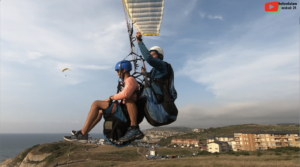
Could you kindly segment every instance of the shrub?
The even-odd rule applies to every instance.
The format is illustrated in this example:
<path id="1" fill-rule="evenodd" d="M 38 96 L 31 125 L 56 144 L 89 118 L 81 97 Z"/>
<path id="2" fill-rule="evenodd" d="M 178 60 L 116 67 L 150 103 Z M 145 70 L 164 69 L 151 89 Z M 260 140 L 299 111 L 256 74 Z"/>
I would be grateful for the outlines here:
<path id="1" fill-rule="evenodd" d="M 241 155 L 245 155 L 246 156 L 250 155 L 249 152 L 245 151 L 242 151 L 238 153 Z"/>
<path id="2" fill-rule="evenodd" d="M 264 154 L 260 152 L 257 152 L 257 156 L 259 157 Z"/>
<path id="3" fill-rule="evenodd" d="M 66 146 L 64 144 L 56 143 L 54 144 L 43 145 L 38 151 L 42 153 L 50 153 L 56 150 L 59 150 L 61 147 L 61 145 Z"/>
<path id="4" fill-rule="evenodd" d="M 226 153 L 226 154 L 233 155 L 237 154 L 233 151 L 229 151 L 227 152 Z"/>
<path id="5" fill-rule="evenodd" d="M 207 151 L 200 151 L 199 150 L 198 155 L 211 155 L 211 153 Z"/>
<path id="6" fill-rule="evenodd" d="M 281 153 L 276 152 L 275 155 L 281 155 Z"/>
<path id="7" fill-rule="evenodd" d="M 281 152 L 286 153 L 288 151 L 292 151 L 299 152 L 300 150 L 300 148 L 298 147 L 293 147 L 287 146 L 289 147 L 278 147 L 275 149 L 269 149 L 270 151 Z"/>

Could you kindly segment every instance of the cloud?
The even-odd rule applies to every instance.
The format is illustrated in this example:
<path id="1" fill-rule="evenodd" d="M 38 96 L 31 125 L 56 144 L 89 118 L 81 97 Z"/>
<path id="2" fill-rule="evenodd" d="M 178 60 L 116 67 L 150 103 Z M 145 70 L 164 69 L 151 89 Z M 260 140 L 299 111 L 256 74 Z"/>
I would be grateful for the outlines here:
<path id="1" fill-rule="evenodd" d="M 209 41 L 208 44 L 213 45 L 213 44 L 217 44 L 218 42 L 213 41 Z"/>
<path id="2" fill-rule="evenodd" d="M 196 8 L 197 4 L 196 6 L 197 3 L 197 0 L 190 0 L 192 1 L 188 1 L 190 2 L 186 4 L 183 9 L 185 11 L 183 12 L 185 16 L 187 16 L 192 12 L 194 12 L 192 11 Z"/>
<path id="3" fill-rule="evenodd" d="M 77 67 L 84 69 L 100 70 L 103 70 L 113 68 L 110 66 L 103 66 L 89 65 L 80 65 Z"/>
<path id="4" fill-rule="evenodd" d="M 39 58 L 43 56 L 44 55 L 39 52 L 27 52 L 28 54 L 29 59 L 35 59 Z"/>
<path id="5" fill-rule="evenodd" d="M 197 105 L 190 105 L 180 109 L 177 121 L 171 126 L 179 126 L 202 127 L 214 127 L 225 126 L 229 125 L 254 123 L 259 124 L 267 124 L 290 123 L 295 123 L 299 122 L 299 105 L 298 100 L 292 99 L 277 99 L 279 100 L 264 101 L 262 102 L 258 101 L 254 101 L 235 103 L 230 103 L 221 105 L 211 104 L 205 104 L 201 106 Z"/>
<path id="6" fill-rule="evenodd" d="M 82 69 L 97 70 L 104 70 L 112 68 L 112 66 L 105 66 L 91 65 L 75 64 L 66 63 L 56 62 L 56 69 L 61 70 L 65 68 L 70 68 L 71 70 L 74 69 L 72 70 L 77 69 Z"/>
<path id="7" fill-rule="evenodd" d="M 205 18 L 212 19 L 216 19 L 223 20 L 223 16 L 221 15 L 213 15 L 207 14 L 204 12 L 199 12 L 199 16 L 204 19 Z"/>
<path id="8" fill-rule="evenodd" d="M 115 21 L 107 21 L 107 17 L 103 17 L 99 20 L 97 15 L 88 19 L 86 18 L 92 6 L 86 4 L 80 7 L 81 11 L 86 15 L 80 15 L 73 10 L 79 6 L 73 3 L 68 9 L 68 12 L 62 8 L 57 8 L 54 15 L 52 9 L 46 8 L 46 4 L 59 7 L 62 5 L 57 1 L 38 4 L 38 1 L 29 1 L 16 4 L 15 1 L 5 2 L 5 7 L 1 16 L 1 24 L 2 36 L 3 59 L 11 61 L 15 61 L 23 63 L 27 63 L 26 59 L 36 59 L 42 56 L 52 59 L 68 60 L 71 59 L 81 61 L 92 60 L 104 63 L 110 63 L 121 57 L 125 52 L 123 51 L 128 44 L 125 21 L 121 19 L 116 19 L 114 14 L 110 15 L 110 19 Z M 73 14 L 79 17 L 77 19 L 73 19 L 72 13 Z M 9 58 L 12 53 L 14 54 L 14 58 Z M 100 11 L 106 11 L 105 9 Z"/>
<path id="9" fill-rule="evenodd" d="M 219 15 L 213 16 L 212 15 L 208 15 L 208 18 L 211 19 L 216 19 L 223 20 L 223 17 Z"/>
<path id="10" fill-rule="evenodd" d="M 242 23 L 250 26 L 245 26 L 243 32 L 239 33 L 235 28 L 219 39 L 220 41 L 205 53 L 189 53 L 196 55 L 191 59 L 187 60 L 182 69 L 176 74 L 188 76 L 194 81 L 207 86 L 207 89 L 215 94 L 217 100 L 225 102 L 260 100 L 265 100 L 281 98 L 294 98 L 298 97 L 299 89 L 299 58 L 298 54 L 299 42 L 297 31 L 289 31 L 283 36 L 276 35 L 283 31 L 285 24 L 273 27 L 277 21 L 270 21 L 268 16 L 250 24 Z M 287 14 L 286 18 L 278 18 L 280 21 L 291 17 Z M 294 29 L 298 29 L 295 27 L 290 27 L 289 30 Z M 267 30 L 267 27 L 272 28 Z M 265 25 L 261 23 L 266 22 Z"/>
<path id="11" fill-rule="evenodd" d="M 72 80 L 70 76 L 67 81 L 74 85 L 87 81 L 93 78 L 90 73 L 86 73 L 82 70 L 106 70 L 114 67 L 115 63 L 121 60 L 130 52 L 127 32 L 124 17 L 120 17 L 119 14 L 123 15 L 123 10 L 117 10 L 113 3 L 94 1 L 73 3 L 72 1 L 49 1 L 41 3 L 35 0 L 29 0 L 25 2 L 9 1 L 0 2 L 5 6 L 1 12 L 1 60 L 5 67 L 0 70 L 3 75 L 7 90 L 10 84 L 21 82 L 28 83 L 37 83 L 43 85 L 41 78 L 47 76 L 52 82 L 56 82 L 58 75 L 65 76 L 55 72 L 67 67 L 77 70 L 80 68 L 81 72 L 72 73 Z M 95 6 L 107 5 L 107 7 L 96 11 Z M 103 17 L 106 13 L 110 17 Z M 36 75 L 36 73 L 44 75 L 42 76 Z M 55 8 L 49 8 L 50 5 Z"/>
<path id="12" fill-rule="evenodd" d="M 205 18 L 205 13 L 203 12 L 201 12 L 199 13 L 201 18 Z"/>

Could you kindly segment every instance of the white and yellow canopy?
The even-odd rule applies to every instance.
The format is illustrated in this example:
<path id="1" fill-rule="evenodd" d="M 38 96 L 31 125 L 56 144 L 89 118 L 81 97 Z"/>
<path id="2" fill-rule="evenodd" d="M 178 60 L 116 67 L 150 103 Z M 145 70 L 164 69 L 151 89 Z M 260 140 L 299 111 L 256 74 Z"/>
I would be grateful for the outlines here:
<path id="1" fill-rule="evenodd" d="M 156 36 L 160 34 L 160 29 L 162 21 L 164 9 L 164 5 L 165 1 L 163 0 L 123 0 L 123 2 L 125 6 L 129 16 L 134 24 L 138 31 L 142 33 L 142 35 L 149 36 Z"/>

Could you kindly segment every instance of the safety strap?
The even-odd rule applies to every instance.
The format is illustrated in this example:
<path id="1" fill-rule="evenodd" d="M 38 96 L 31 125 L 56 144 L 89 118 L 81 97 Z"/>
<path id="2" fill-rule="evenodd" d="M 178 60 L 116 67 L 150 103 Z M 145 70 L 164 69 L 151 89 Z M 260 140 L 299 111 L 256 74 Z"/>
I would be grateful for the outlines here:
<path id="1" fill-rule="evenodd" d="M 145 87 L 144 85 L 145 88 L 149 87 L 151 89 L 155 96 L 158 101 L 158 96 L 156 92 L 154 90 L 152 86 L 148 80 L 148 74 L 146 73 L 143 74 L 144 76 Z M 152 73 L 152 70 L 149 72 Z"/>
<path id="2" fill-rule="evenodd" d="M 115 102 L 111 113 L 114 114 L 117 104 L 117 102 Z"/>
<path id="3" fill-rule="evenodd" d="M 151 75 L 153 71 L 153 67 L 149 73 L 151 80 L 155 83 L 166 84 L 167 81 L 165 80 L 169 79 L 169 74 L 170 76 L 169 71 L 169 65 L 166 61 L 165 63 L 167 64 L 167 72 L 168 72 L 166 76 L 162 78 L 155 78 L 151 76 Z"/>

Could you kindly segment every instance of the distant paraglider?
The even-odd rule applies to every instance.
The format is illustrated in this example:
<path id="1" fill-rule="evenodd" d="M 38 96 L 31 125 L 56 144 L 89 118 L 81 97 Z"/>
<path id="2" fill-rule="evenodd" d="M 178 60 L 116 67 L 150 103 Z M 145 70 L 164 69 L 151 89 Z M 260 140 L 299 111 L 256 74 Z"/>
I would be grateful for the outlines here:
<path id="1" fill-rule="evenodd" d="M 61 71 L 63 72 L 67 70 L 71 70 L 70 71 L 72 70 L 68 68 L 65 68 Z"/>
<path id="2" fill-rule="evenodd" d="M 68 68 L 65 68 L 61 71 L 63 72 L 67 70 L 71 70 L 70 71 L 72 70 Z M 66 74 L 65 77 L 67 76 Z"/>

